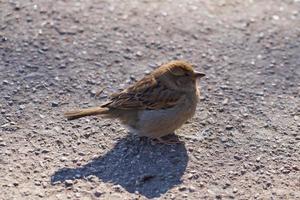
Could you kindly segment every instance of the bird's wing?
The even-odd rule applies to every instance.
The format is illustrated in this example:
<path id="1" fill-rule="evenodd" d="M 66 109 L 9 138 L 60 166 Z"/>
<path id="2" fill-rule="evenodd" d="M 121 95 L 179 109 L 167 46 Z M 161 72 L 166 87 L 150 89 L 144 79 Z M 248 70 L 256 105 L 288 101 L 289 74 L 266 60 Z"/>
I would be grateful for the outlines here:
<path id="1" fill-rule="evenodd" d="M 105 107 L 125 110 L 138 109 L 143 109 L 154 110 L 170 108 L 177 104 L 177 102 L 181 99 L 183 94 L 179 92 L 170 89 L 152 76 L 147 76 L 142 79 L 133 85 L 123 91 L 119 93 L 113 94 L 110 101 L 102 106 Z"/>

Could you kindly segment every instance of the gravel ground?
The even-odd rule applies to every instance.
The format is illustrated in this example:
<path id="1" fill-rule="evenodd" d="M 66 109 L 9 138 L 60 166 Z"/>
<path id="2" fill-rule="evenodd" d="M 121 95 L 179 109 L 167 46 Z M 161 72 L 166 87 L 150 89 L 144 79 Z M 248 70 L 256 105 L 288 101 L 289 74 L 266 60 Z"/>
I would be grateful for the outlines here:
<path id="1" fill-rule="evenodd" d="M 201 0 L 178 1 L 56 0 L 34 0 L 6 1 L 0 0 L 0 195 L 0 199 L 218 199 L 300 199 L 300 22 L 300 0 L 221 0 L 217 1 Z M 201 82 L 201 99 L 195 116 L 176 133 L 185 144 L 171 145 L 152 144 L 148 139 L 133 136 L 116 121 L 94 117 L 71 121 L 64 120 L 62 113 L 72 108 L 98 105 L 106 99 L 109 94 L 127 86 L 149 72 L 156 66 L 174 59 L 183 59 L 196 64 L 198 69 L 208 74 Z"/>

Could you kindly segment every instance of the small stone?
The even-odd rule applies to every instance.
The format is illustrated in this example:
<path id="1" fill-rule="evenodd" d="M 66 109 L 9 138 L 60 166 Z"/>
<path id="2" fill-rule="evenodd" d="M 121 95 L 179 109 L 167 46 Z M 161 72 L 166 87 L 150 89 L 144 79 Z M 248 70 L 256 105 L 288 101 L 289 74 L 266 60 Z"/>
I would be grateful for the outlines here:
<path id="1" fill-rule="evenodd" d="M 199 38 L 199 36 L 195 34 L 192 34 L 193 39 L 198 40 Z"/>
<path id="2" fill-rule="evenodd" d="M 44 188 L 46 188 L 48 184 L 46 183 L 48 182 L 42 182 L 43 189 Z"/>
<path id="3" fill-rule="evenodd" d="M 165 17 L 169 15 L 168 14 L 167 12 L 161 12 L 161 15 Z"/>
<path id="4" fill-rule="evenodd" d="M 66 187 L 69 187 L 73 185 L 73 180 L 66 180 L 65 183 Z"/>
<path id="5" fill-rule="evenodd" d="M 52 101 L 54 102 L 51 102 L 51 106 L 54 107 L 58 107 L 59 105 L 60 104 L 56 101 Z"/>
<path id="6" fill-rule="evenodd" d="M 99 197 L 103 194 L 101 192 L 97 191 L 95 191 L 94 194 L 96 197 Z"/>
<path id="7" fill-rule="evenodd" d="M 261 158 L 262 157 L 257 157 L 256 160 L 256 162 L 260 162 Z"/>
<path id="8" fill-rule="evenodd" d="M 59 126 L 55 126 L 54 128 L 53 126 L 53 130 L 58 133 L 62 132 L 61 131 L 61 128 Z"/>
<path id="9" fill-rule="evenodd" d="M 3 80 L 2 83 L 4 85 L 8 85 L 10 83 L 6 80 Z"/>
<path id="10" fill-rule="evenodd" d="M 136 54 L 136 56 L 141 57 L 143 55 L 141 51 L 137 51 Z"/>
<path id="11" fill-rule="evenodd" d="M 230 187 L 231 185 L 232 184 L 228 181 L 226 181 L 224 187 L 223 186 L 224 189 Z"/>
<path id="12" fill-rule="evenodd" d="M 220 140 L 222 143 L 225 143 L 229 141 L 230 140 L 226 137 L 221 137 Z"/>
<path id="13" fill-rule="evenodd" d="M 88 180 L 91 182 L 97 182 L 98 181 L 98 177 L 94 175 L 90 175 L 87 177 L 87 181 Z"/>
<path id="14" fill-rule="evenodd" d="M 285 167 L 283 167 L 280 169 L 283 174 L 289 174 L 290 173 L 290 169 Z"/>
<path id="15" fill-rule="evenodd" d="M 50 152 L 51 151 L 47 149 L 43 149 L 42 148 L 41 153 L 44 153 L 45 154 Z"/>
<path id="16" fill-rule="evenodd" d="M 14 10 L 16 10 L 16 11 L 20 10 L 21 7 L 19 3 L 17 1 L 14 6 Z"/>
<path id="17" fill-rule="evenodd" d="M 181 186 L 177 189 L 180 191 L 184 191 L 188 188 L 185 186 Z"/>
<path id="18" fill-rule="evenodd" d="M 241 159 L 243 158 L 238 155 L 234 155 L 234 159 L 239 160 L 243 160 Z"/>
<path id="19" fill-rule="evenodd" d="M 81 196 L 80 193 L 75 193 L 75 196 L 78 198 Z"/>
<path id="20" fill-rule="evenodd" d="M 68 159 L 67 158 L 63 156 L 63 157 L 60 158 L 61 163 L 62 162 L 64 162 Z"/>
<path id="21" fill-rule="evenodd" d="M 238 191 L 238 189 L 237 188 L 233 188 L 233 193 L 237 193 Z"/>
<path id="22" fill-rule="evenodd" d="M 187 189 L 189 189 L 189 192 L 195 192 L 196 190 L 196 188 L 192 186 L 191 186 Z"/>
<path id="23" fill-rule="evenodd" d="M 0 142 L 0 147 L 5 147 L 7 145 L 6 142 L 2 141 L 4 142 Z"/>
<path id="24" fill-rule="evenodd" d="M 93 89 L 90 91 L 90 92 L 92 96 L 95 96 L 97 93 L 97 91 Z"/>
<path id="25" fill-rule="evenodd" d="M 42 198 L 46 195 L 44 193 L 40 191 L 40 192 L 37 193 L 37 197 L 38 196 Z"/>
<path id="26" fill-rule="evenodd" d="M 199 185 L 200 187 L 204 187 L 205 185 L 205 183 L 204 182 L 200 182 Z"/>
<path id="27" fill-rule="evenodd" d="M 279 20 L 281 18 L 277 15 L 274 15 L 272 16 L 273 20 Z"/>
<path id="28" fill-rule="evenodd" d="M 45 117 L 45 115 L 39 114 L 39 117 L 42 119 L 46 118 Z"/>
<path id="29" fill-rule="evenodd" d="M 9 100 L 11 97 L 8 95 L 4 96 L 5 101 L 6 100 Z"/>
<path id="30" fill-rule="evenodd" d="M 297 121 L 300 119 L 300 117 L 298 116 L 294 116 L 294 120 Z"/>
<path id="31" fill-rule="evenodd" d="M 36 186 L 41 186 L 41 182 L 37 181 L 34 183 Z"/>
<path id="32" fill-rule="evenodd" d="M 19 106 L 20 110 L 23 110 L 27 107 L 25 105 L 21 105 Z"/>
<path id="33" fill-rule="evenodd" d="M 80 174 L 75 174 L 75 178 L 79 179 L 80 178 L 83 176 Z"/>

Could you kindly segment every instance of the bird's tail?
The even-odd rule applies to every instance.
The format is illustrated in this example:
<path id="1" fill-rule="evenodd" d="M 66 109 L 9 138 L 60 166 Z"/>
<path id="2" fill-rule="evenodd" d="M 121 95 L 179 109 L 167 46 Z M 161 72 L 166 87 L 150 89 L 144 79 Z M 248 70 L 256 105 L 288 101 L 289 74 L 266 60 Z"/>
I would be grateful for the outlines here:
<path id="1" fill-rule="evenodd" d="M 90 108 L 82 109 L 66 112 L 65 111 L 64 116 L 69 120 L 77 119 L 82 117 L 94 115 L 107 114 L 108 114 L 109 109 L 108 108 L 98 107 L 94 107 Z"/>

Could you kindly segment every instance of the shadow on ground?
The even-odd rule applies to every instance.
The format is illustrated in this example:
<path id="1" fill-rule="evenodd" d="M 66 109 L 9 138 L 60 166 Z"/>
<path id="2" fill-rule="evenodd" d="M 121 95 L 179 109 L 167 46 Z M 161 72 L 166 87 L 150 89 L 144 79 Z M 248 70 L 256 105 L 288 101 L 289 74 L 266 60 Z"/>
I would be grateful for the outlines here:
<path id="1" fill-rule="evenodd" d="M 185 171 L 188 160 L 187 152 L 184 144 L 167 145 L 157 144 L 153 145 L 147 138 L 136 138 L 132 140 L 130 135 L 118 141 L 112 150 L 103 156 L 101 156 L 93 160 L 89 163 L 79 168 L 63 168 L 54 173 L 51 178 L 51 183 L 64 182 L 67 180 L 80 179 L 84 179 L 93 174 L 103 181 L 120 185 L 128 191 L 132 193 L 136 192 L 148 198 L 160 197 L 159 196 L 165 193 L 174 186 L 181 182 L 181 178 Z"/>

